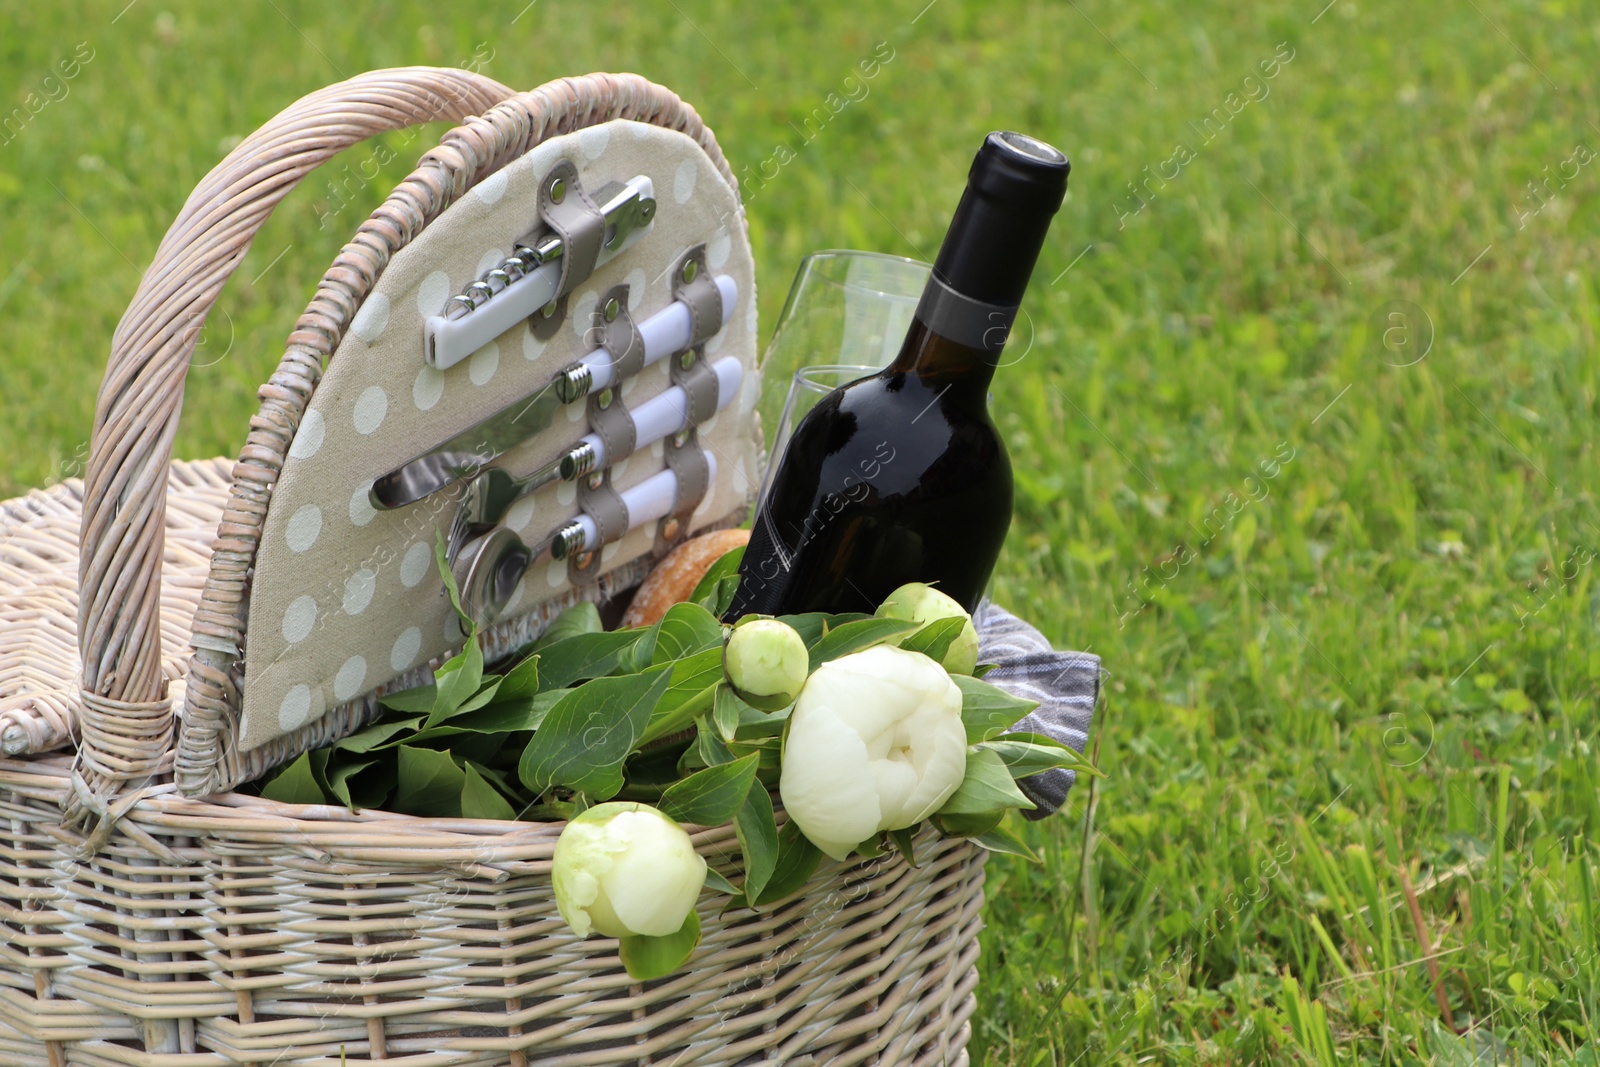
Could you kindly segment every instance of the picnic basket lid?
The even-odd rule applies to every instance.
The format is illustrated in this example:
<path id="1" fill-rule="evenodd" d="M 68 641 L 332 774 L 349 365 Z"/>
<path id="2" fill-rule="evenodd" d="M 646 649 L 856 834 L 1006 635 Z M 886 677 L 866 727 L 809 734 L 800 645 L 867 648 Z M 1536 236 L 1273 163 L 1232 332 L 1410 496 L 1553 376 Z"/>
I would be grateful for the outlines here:
<path id="1" fill-rule="evenodd" d="M 451 530 L 461 483 L 400 510 L 375 510 L 370 491 L 376 477 L 544 386 L 596 345 L 602 298 L 619 296 L 636 324 L 675 303 L 689 258 L 736 291 L 726 324 L 681 361 L 677 352 L 630 377 L 605 400 L 631 410 L 682 383 L 681 364 L 738 361 L 738 389 L 711 418 L 701 405 L 693 432 L 608 459 L 608 486 L 622 494 L 669 467 L 675 447 L 703 447 L 715 472 L 689 510 L 680 494 L 669 518 L 627 531 L 601 522 L 603 548 L 530 567 L 482 634 L 490 658 L 528 641 L 562 608 L 580 599 L 600 599 L 637 581 L 678 539 L 743 520 L 759 465 L 753 266 L 735 179 L 708 129 L 678 96 L 633 74 L 568 77 L 520 95 L 467 71 L 412 68 L 362 75 L 299 101 L 238 146 L 198 187 L 168 234 L 117 332 L 98 407 L 84 490 L 78 643 L 83 655 L 79 795 L 97 808 L 124 783 L 170 764 L 181 792 L 196 796 L 229 788 L 364 723 L 384 692 L 426 681 L 432 665 L 462 646 L 464 636 L 434 566 L 435 543 Z M 461 120 L 360 228 L 326 273 L 267 384 L 237 463 L 195 610 L 190 661 L 176 734 L 156 634 L 163 582 L 195 578 L 160 573 L 172 436 L 196 329 L 272 208 L 315 165 L 370 134 L 443 117 Z M 449 367 L 429 365 L 422 326 L 544 230 L 551 173 L 559 170 L 588 195 L 612 183 L 648 178 L 657 209 L 647 233 L 568 289 L 559 329 L 539 331 L 522 319 Z M 597 396 L 558 407 L 548 426 L 492 463 L 520 476 L 546 463 L 598 425 Z M 595 502 L 582 479 L 552 483 L 511 508 L 502 524 L 533 546 Z"/>

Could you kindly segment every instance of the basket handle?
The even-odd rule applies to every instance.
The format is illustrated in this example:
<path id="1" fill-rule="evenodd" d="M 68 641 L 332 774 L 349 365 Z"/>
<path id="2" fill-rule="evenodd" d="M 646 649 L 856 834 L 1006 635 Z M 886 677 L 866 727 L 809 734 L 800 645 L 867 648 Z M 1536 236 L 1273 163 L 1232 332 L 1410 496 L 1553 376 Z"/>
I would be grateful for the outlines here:
<path id="1" fill-rule="evenodd" d="M 201 181 L 164 237 L 113 337 L 108 367 L 99 392 L 86 469 L 79 572 L 80 718 L 82 738 L 69 808 L 105 814 L 109 797 L 126 784 L 157 773 L 170 752 L 173 721 L 161 670 L 159 616 L 168 470 L 192 351 L 204 319 L 275 206 L 307 174 L 341 150 L 376 134 L 436 120 L 460 122 L 514 95 L 510 88 L 462 69 L 411 67 L 369 72 L 305 96 L 244 140 Z"/>

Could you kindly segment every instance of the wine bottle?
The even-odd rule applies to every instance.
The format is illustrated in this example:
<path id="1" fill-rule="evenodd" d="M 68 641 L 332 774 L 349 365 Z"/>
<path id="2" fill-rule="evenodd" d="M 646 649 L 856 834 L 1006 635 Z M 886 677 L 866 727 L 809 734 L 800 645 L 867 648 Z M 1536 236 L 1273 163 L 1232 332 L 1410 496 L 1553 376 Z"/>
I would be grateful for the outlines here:
<path id="1" fill-rule="evenodd" d="M 929 582 L 972 611 L 984 592 L 1010 524 L 1013 488 L 1009 457 L 988 411 L 987 392 L 1051 221 L 1063 200 L 1070 166 L 1062 152 L 1022 133 L 989 133 L 969 172 L 968 181 L 899 354 L 886 369 L 838 388 L 822 399 L 796 426 L 760 509 L 740 568 L 741 582 L 728 616 L 809 612 L 872 612 L 896 587 L 911 581 Z"/>

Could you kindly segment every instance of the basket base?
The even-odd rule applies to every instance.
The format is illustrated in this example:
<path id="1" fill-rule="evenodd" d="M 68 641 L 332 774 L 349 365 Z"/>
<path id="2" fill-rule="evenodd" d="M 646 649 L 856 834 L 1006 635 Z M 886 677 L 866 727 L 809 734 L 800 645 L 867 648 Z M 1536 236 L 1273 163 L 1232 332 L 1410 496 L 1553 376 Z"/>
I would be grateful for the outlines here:
<path id="1" fill-rule="evenodd" d="M 194 801 L 163 785 L 135 802 L 101 851 L 86 858 L 59 822 L 71 761 L 53 757 L 0 764 L 0 1054 L 6 1067 L 233 1067 L 356 1067 L 704 1064 L 963 1065 L 974 1001 L 985 853 L 972 844 L 927 833 L 918 841 L 919 868 L 889 856 L 846 864 L 825 861 L 802 894 L 772 907 L 719 914 L 720 899 L 707 894 L 700 908 L 705 937 L 686 971 L 660 981 L 637 984 L 622 969 L 611 940 L 575 940 L 556 911 L 547 872 L 560 825 L 413 818 L 383 812 L 282 804 L 232 793 Z M 716 868 L 737 879 L 738 843 L 730 827 L 697 830 L 695 846 Z"/>

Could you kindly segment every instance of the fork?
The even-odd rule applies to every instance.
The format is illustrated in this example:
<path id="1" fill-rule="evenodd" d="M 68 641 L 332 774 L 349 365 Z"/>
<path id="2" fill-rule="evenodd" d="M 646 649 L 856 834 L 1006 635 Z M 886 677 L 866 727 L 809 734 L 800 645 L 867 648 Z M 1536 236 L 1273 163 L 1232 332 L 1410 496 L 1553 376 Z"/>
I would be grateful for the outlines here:
<path id="1" fill-rule="evenodd" d="M 524 478 L 518 478 L 504 469 L 493 467 L 484 469 L 470 480 L 452 522 L 447 540 L 447 562 L 453 564 L 465 543 L 486 533 L 500 522 L 514 503 L 560 477 L 564 462 L 570 458 L 570 452 Z"/>

